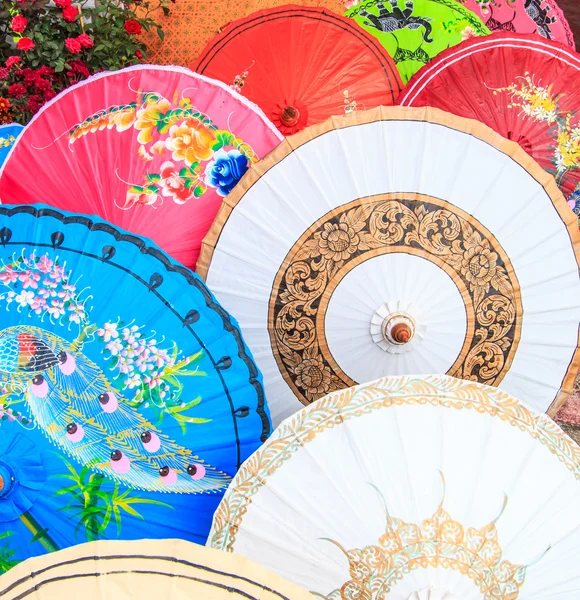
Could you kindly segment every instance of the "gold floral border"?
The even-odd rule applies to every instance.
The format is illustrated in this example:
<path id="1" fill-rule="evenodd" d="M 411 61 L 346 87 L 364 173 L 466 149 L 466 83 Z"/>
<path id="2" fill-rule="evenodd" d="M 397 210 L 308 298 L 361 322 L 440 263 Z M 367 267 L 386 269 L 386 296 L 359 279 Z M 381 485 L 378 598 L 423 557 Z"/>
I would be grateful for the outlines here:
<path id="1" fill-rule="evenodd" d="M 215 514 L 208 544 L 213 547 L 230 552 L 234 550 L 237 532 L 250 505 L 253 497 L 267 481 L 294 453 L 327 429 L 339 426 L 343 422 L 381 409 L 407 405 L 426 405 L 459 410 L 471 410 L 497 418 L 519 429 L 541 443 L 571 471 L 580 482 L 580 447 L 557 426 L 547 415 L 535 413 L 513 397 L 500 389 L 443 375 L 423 377 L 409 376 L 383 378 L 367 384 L 341 390 L 328 395 L 298 412 L 280 425 L 269 440 L 245 462 L 231 483 Z"/>
<path id="2" fill-rule="evenodd" d="M 545 190 L 566 228 L 580 270 L 580 232 L 578 228 L 577 217 L 569 208 L 553 177 L 547 173 L 515 142 L 507 140 L 485 125 L 477 121 L 456 116 L 441 110 L 430 107 L 405 107 L 397 106 L 385 107 L 381 106 L 367 111 L 356 111 L 344 116 L 335 116 L 287 138 L 263 159 L 251 167 L 230 194 L 225 197 L 211 228 L 203 240 L 201 254 L 195 271 L 205 280 L 221 233 L 233 210 L 251 188 L 261 177 L 295 150 L 312 140 L 333 130 L 382 121 L 421 121 L 441 125 L 457 131 L 461 131 L 483 141 L 508 156 L 530 174 Z M 580 325 L 579 327 L 577 348 L 569 364 L 567 372 L 562 381 L 560 390 L 546 413 L 554 417 L 560 407 L 564 404 L 572 391 L 575 379 L 580 367 Z"/>
<path id="3" fill-rule="evenodd" d="M 317 220 L 295 243 L 286 256 L 275 278 L 270 298 L 268 320 L 271 346 L 281 374 L 302 403 L 307 404 L 333 391 L 358 384 L 342 370 L 332 355 L 326 339 L 324 323 L 327 308 L 334 291 L 347 274 L 363 262 L 384 254 L 405 252 L 426 259 L 445 271 L 460 291 L 467 315 L 467 328 L 461 350 L 446 374 L 490 385 L 498 385 L 511 367 L 520 338 L 523 311 L 518 280 L 507 255 L 495 237 L 472 216 L 446 201 L 422 194 L 403 194 L 391 193 L 357 199 L 334 209 Z"/>

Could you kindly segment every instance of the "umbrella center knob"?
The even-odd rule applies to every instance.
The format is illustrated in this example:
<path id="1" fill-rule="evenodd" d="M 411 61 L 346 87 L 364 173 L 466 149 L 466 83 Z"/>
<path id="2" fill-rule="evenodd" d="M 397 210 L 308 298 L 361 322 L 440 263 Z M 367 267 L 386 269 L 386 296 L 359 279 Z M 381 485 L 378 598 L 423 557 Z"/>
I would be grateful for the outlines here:
<path id="1" fill-rule="evenodd" d="M 300 118 L 300 113 L 296 107 L 290 106 L 286 106 L 282 111 L 280 116 L 280 120 L 283 125 L 289 127 L 293 126 L 297 124 Z"/>
<path id="2" fill-rule="evenodd" d="M 406 313 L 401 312 L 391 314 L 386 317 L 383 323 L 383 336 L 388 343 L 399 346 L 409 343 L 412 339 L 415 333 L 416 327 L 414 320 Z"/>

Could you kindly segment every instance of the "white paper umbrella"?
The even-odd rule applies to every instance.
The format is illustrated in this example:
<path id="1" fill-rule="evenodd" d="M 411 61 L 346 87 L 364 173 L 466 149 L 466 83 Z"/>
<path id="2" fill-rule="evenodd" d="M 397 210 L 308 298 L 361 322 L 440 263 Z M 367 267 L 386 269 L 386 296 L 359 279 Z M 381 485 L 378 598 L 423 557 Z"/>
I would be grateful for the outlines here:
<path id="1" fill-rule="evenodd" d="M 580 595 L 580 449 L 548 416 L 536 413 L 500 389 L 445 376 L 409 376 L 387 378 L 329 394 L 283 422 L 266 444 L 243 464 L 216 513 L 208 545 L 240 554 L 330 600 L 573 600 Z"/>
<path id="2" fill-rule="evenodd" d="M 328 392 L 387 375 L 441 373 L 502 387 L 542 411 L 560 404 L 571 390 L 580 359 L 577 349 L 580 317 L 579 234 L 574 218 L 552 179 L 518 147 L 475 121 L 461 119 L 435 109 L 382 108 L 326 121 L 285 141 L 249 173 L 226 199 L 205 241 L 199 270 L 226 308 L 236 315 L 263 374 L 274 423 Z"/>

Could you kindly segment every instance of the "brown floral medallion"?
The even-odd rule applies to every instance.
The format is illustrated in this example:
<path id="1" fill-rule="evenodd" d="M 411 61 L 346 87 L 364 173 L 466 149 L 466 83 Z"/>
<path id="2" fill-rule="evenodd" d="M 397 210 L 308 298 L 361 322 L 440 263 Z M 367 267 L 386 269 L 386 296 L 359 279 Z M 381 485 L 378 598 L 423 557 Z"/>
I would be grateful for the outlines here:
<path id="1" fill-rule="evenodd" d="M 422 257 L 444 269 L 454 282 L 463 299 L 466 313 L 467 327 L 461 351 L 446 374 L 490 385 L 498 385 L 511 365 L 520 338 L 522 311 L 519 285 L 513 268 L 505 252 L 491 233 L 472 216 L 445 201 L 419 194 L 387 194 L 358 199 L 329 212 L 311 226 L 292 247 L 276 276 L 269 303 L 270 339 L 280 372 L 302 403 L 307 404 L 330 392 L 356 384 L 335 361 L 328 347 L 324 330 L 325 313 L 333 292 L 346 275 L 364 261 L 389 253 L 402 252 Z"/>

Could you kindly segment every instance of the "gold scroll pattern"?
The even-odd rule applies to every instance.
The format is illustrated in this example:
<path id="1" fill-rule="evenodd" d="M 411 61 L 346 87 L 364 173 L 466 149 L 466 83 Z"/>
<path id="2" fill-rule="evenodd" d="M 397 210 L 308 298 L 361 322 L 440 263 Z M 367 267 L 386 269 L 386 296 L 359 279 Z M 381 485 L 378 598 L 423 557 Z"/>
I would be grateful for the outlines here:
<path id="1" fill-rule="evenodd" d="M 350 580 L 325 597 L 329 600 L 386 600 L 396 583 L 415 570 L 432 567 L 457 571 L 474 582 L 485 600 L 516 600 L 525 578 L 526 566 L 516 565 L 503 558 L 503 551 L 499 542 L 495 520 L 481 528 L 464 527 L 460 522 L 453 519 L 440 505 L 436 512 L 420 524 L 410 523 L 387 515 L 385 531 L 376 544 L 359 549 L 346 550 L 337 542 L 330 540 L 342 550 L 348 560 Z"/>
<path id="2" fill-rule="evenodd" d="M 508 370 L 518 345 L 522 314 L 519 285 L 510 261 L 498 242 L 474 217 L 446 202 L 419 194 L 389 194 L 355 200 L 328 213 L 311 226 L 291 249 L 275 279 L 269 306 L 270 338 L 279 369 L 300 400 L 308 404 L 330 392 L 357 384 L 336 363 L 327 345 L 324 330 L 324 316 L 331 294 L 346 274 L 362 262 L 387 253 L 404 252 L 420 256 L 442 267 L 454 281 L 464 300 L 468 325 L 462 350 L 446 374 L 490 385 L 497 385 Z"/>

